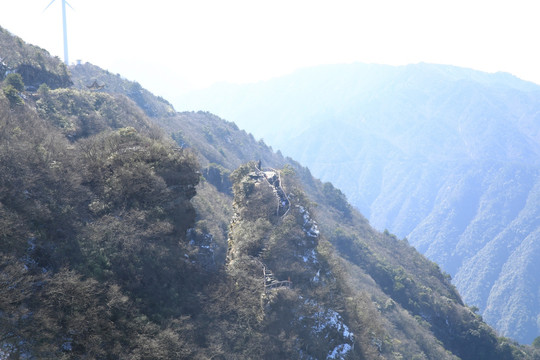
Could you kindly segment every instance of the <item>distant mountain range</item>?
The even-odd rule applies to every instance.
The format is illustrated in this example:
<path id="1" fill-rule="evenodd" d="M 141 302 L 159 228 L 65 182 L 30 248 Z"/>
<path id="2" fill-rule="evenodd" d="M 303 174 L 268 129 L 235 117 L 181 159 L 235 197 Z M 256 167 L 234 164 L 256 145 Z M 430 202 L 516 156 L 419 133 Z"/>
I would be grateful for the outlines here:
<path id="1" fill-rule="evenodd" d="M 497 335 L 472 308 L 465 305 L 446 273 L 403 240 L 387 232 L 377 232 L 331 183 L 315 179 L 307 168 L 275 151 L 233 123 L 206 112 L 178 112 L 165 100 L 155 96 L 137 84 L 88 63 L 66 68 L 61 61 L 1 29 L 0 53 L 4 59 L 0 79 L 0 359 L 357 359 L 534 360 L 540 357 L 540 344 L 527 346 Z"/>
<path id="2" fill-rule="evenodd" d="M 504 335 L 529 343 L 540 334 L 540 280 L 538 276 L 540 247 L 540 86 L 504 73 L 490 74 L 463 68 L 421 63 L 398 67 L 362 64 L 322 66 L 301 70 L 283 77 L 255 84 L 241 85 L 222 84 L 174 100 L 177 106 L 190 109 L 206 109 L 234 122 L 309 167 L 315 176 L 335 184 L 368 219 L 375 228 L 386 229 L 407 240 L 454 277 L 453 281 L 468 304 L 478 306 L 483 317 Z"/>

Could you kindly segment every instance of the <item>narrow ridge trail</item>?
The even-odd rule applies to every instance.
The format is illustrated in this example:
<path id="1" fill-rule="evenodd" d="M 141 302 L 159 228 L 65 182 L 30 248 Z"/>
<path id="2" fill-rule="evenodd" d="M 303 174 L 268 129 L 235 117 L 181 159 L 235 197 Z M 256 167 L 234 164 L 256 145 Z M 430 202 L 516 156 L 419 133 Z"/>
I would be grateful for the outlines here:
<path id="1" fill-rule="evenodd" d="M 260 171 L 259 175 L 261 175 L 272 189 L 277 198 L 278 204 L 277 203 L 276 215 L 283 217 L 289 212 L 290 208 L 290 202 L 289 198 L 283 189 L 281 185 L 281 178 L 280 173 L 278 170 L 271 168 L 262 168 L 258 170 Z"/>

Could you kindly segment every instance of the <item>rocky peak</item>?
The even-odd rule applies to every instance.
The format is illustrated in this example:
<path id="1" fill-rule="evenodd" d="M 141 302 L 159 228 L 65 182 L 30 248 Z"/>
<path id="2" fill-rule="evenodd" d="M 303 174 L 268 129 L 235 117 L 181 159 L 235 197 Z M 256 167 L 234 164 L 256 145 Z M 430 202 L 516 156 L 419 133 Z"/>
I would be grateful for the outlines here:
<path id="1" fill-rule="evenodd" d="M 334 359 L 342 358 L 353 348 L 354 336 L 338 311 L 326 304 L 321 293 L 327 292 L 335 280 L 324 259 L 317 250 L 320 235 L 317 224 L 299 194 L 289 193 L 281 172 L 275 169 L 261 169 L 253 163 L 249 163 L 237 169 L 232 175 L 234 195 L 234 214 L 229 228 L 227 273 L 234 279 L 239 288 L 251 288 L 253 293 L 259 293 L 261 307 L 257 317 L 262 324 L 273 318 L 278 310 L 286 303 L 291 312 L 286 324 L 279 325 L 300 335 L 297 345 L 298 351 L 305 359 L 323 358 Z M 301 338 L 321 339 L 316 347 L 305 347 L 306 339 Z"/>

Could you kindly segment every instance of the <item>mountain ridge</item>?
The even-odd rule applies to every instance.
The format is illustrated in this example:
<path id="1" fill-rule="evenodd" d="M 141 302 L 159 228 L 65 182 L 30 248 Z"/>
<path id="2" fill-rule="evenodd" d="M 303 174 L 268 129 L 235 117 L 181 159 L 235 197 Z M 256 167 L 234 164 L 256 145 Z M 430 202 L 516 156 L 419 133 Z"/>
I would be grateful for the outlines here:
<path id="1" fill-rule="evenodd" d="M 535 350 L 498 336 L 464 302 L 441 269 L 393 234 L 376 232 L 362 215 L 352 208 L 340 190 L 313 177 L 308 169 L 281 155 L 235 125 L 207 112 L 163 113 L 152 111 L 165 102 L 140 89 L 130 98 L 132 83 L 94 67 L 92 72 L 73 72 L 73 83 L 92 84 L 92 76 L 115 77 L 118 92 L 92 92 L 87 89 L 40 87 L 15 94 L 24 101 L 12 101 L 0 91 L 0 261 L 0 307 L 1 355 L 14 358 L 191 359 L 225 358 L 376 359 L 534 359 Z M 293 284 L 269 289 L 256 258 L 273 272 L 272 278 Z M 276 180 L 289 199 L 289 211 L 275 213 L 278 200 Z M 272 167 L 274 174 L 263 180 L 253 157 L 260 159 L 264 168 Z M 234 253 L 235 264 L 225 258 L 228 251 Z"/>
<path id="2" fill-rule="evenodd" d="M 451 274 L 467 302 L 479 307 L 484 317 L 506 334 L 530 343 L 540 332 L 540 328 L 534 330 L 540 307 L 524 307 L 525 315 L 517 323 L 512 321 L 513 305 L 495 299 L 502 284 L 494 279 L 505 276 L 502 265 L 494 267 L 489 265 L 501 262 L 510 273 L 526 268 L 511 265 L 522 249 L 511 241 L 526 241 L 527 234 L 521 233 L 513 240 L 511 228 L 518 226 L 535 234 L 537 210 L 525 204 L 534 200 L 540 156 L 540 86 L 504 73 L 489 74 L 459 67 L 422 63 L 404 66 L 356 64 L 313 67 L 276 79 L 256 84 L 215 88 L 178 99 L 180 103 L 203 107 L 234 121 L 309 167 L 316 176 L 336 184 L 377 229 L 388 229 L 409 241 Z M 489 253 L 489 241 L 509 241 L 509 253 L 499 253 L 496 263 Z M 518 288 L 533 274 L 513 274 L 504 285 L 504 289 Z M 532 283 L 521 294 L 525 303 L 534 302 L 536 283 Z M 479 264 L 491 269 L 487 282 L 475 281 L 470 274 L 484 274 L 485 270 Z M 517 332 L 523 321 L 528 322 L 526 333 Z M 492 297 L 486 287 L 493 290 Z"/>

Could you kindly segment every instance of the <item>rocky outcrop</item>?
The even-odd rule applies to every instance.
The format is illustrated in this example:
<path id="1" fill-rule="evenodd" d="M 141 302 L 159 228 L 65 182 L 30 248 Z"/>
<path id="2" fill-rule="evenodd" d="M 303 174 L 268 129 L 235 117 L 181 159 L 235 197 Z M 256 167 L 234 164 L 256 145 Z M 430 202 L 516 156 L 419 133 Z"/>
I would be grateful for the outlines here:
<path id="1" fill-rule="evenodd" d="M 324 301 L 322 294 L 330 290 L 336 280 L 330 270 L 323 265 L 325 261 L 318 252 L 319 229 L 306 205 L 300 202 L 303 197 L 287 193 L 280 171 L 273 169 L 261 170 L 252 164 L 247 164 L 233 173 L 232 178 L 236 180 L 233 185 L 235 198 L 234 203 L 234 215 L 229 228 L 227 272 L 234 280 L 238 287 L 250 288 L 253 293 L 259 293 L 260 300 L 259 321 L 263 324 L 275 318 L 275 313 L 287 303 L 287 307 L 292 314 L 282 326 L 284 331 L 295 333 L 298 338 L 296 342 L 297 350 L 302 359 L 343 359 L 353 348 L 354 336 L 343 318 L 337 310 Z"/>
<path id="2" fill-rule="evenodd" d="M 48 70 L 28 64 L 21 64 L 14 70 L 21 75 L 25 84 L 29 90 L 37 90 L 41 84 L 45 84 L 52 89 L 69 87 L 73 84 L 67 71 L 67 70 L 61 73 L 54 73 Z"/>

